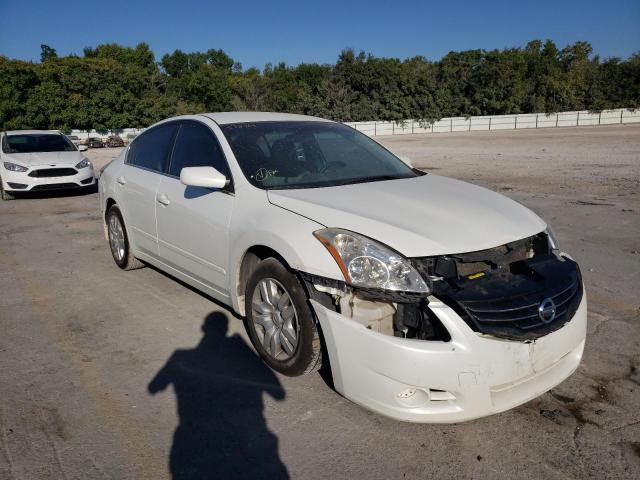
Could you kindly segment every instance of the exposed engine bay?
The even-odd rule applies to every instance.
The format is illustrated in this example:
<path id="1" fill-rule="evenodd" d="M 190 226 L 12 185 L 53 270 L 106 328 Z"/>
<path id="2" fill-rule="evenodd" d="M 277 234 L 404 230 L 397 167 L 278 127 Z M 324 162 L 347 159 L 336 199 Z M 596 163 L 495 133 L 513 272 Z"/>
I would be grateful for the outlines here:
<path id="1" fill-rule="evenodd" d="M 430 287 L 431 295 L 423 295 L 355 288 L 338 281 L 301 273 L 310 297 L 377 332 L 398 337 L 437 341 L 449 341 L 450 335 L 429 307 L 429 299 L 435 297 L 456 311 L 472 329 L 479 334 L 520 341 L 534 340 L 560 328 L 570 320 L 578 307 L 582 297 L 582 282 L 578 264 L 553 250 L 545 232 L 533 236 L 483 251 L 432 257 L 414 258 L 410 261 Z"/>

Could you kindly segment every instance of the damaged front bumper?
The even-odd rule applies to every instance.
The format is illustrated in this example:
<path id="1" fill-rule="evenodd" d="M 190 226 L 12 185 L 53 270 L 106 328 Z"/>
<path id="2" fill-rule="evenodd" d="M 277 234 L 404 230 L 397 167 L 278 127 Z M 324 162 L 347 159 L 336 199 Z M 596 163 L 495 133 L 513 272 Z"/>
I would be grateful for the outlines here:
<path id="1" fill-rule="evenodd" d="M 578 306 L 571 318 L 559 329 L 534 340 L 518 341 L 498 338 L 475 331 L 451 307 L 434 297 L 429 298 L 428 307 L 450 334 L 450 341 L 429 341 L 391 336 L 377 332 L 313 299 L 312 304 L 322 329 L 336 390 L 347 398 L 369 409 L 399 420 L 415 422 L 446 423 L 465 421 L 504 411 L 531 400 L 559 384 L 574 372 L 581 360 L 586 336 L 587 300 L 584 291 Z"/>

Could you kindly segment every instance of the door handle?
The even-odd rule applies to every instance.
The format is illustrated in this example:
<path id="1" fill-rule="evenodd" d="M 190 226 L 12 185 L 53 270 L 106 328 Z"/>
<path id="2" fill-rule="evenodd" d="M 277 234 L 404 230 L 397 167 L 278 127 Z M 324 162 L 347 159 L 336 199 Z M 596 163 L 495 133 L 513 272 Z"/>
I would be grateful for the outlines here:
<path id="1" fill-rule="evenodd" d="M 167 195 L 165 194 L 159 194 L 156 198 L 157 202 L 165 206 L 168 206 L 170 203 L 170 201 Z"/>
<path id="2" fill-rule="evenodd" d="M 126 184 L 126 180 L 124 176 L 121 176 L 116 179 L 116 181 L 117 183 L 122 186 Z"/>

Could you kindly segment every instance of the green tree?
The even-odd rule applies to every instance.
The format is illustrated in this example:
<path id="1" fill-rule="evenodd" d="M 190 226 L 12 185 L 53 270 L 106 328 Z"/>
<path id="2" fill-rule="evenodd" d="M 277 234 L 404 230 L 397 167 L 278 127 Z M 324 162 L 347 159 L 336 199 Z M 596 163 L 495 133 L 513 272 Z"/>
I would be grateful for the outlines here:
<path id="1" fill-rule="evenodd" d="M 95 128 L 100 130 L 146 126 L 168 116 L 206 111 L 245 110 L 278 111 L 311 114 L 342 121 L 419 119 L 428 123 L 446 116 L 551 112 L 578 109 L 597 110 L 624 107 L 640 108 L 640 54 L 636 53 L 628 59 L 611 58 L 600 60 L 587 42 L 577 42 L 560 49 L 551 41 L 532 40 L 523 48 L 450 52 L 437 62 L 418 57 L 408 59 L 382 58 L 348 49 L 341 52 L 334 65 L 304 64 L 289 66 L 283 63 L 267 64 L 262 71 L 255 68 L 246 69 L 221 49 L 209 49 L 203 52 L 184 52 L 180 50 L 164 55 L 158 63 L 148 45 L 143 42 L 131 48 L 112 43 L 85 48 L 83 56 L 58 57 L 55 48 L 42 44 L 41 63 L 24 62 L 0 56 L 0 128 Z"/>
<path id="2" fill-rule="evenodd" d="M 41 57 L 41 62 L 58 58 L 58 56 L 56 50 L 45 44 L 43 44 L 39 47 L 41 48 L 41 52 L 40 59 Z"/>

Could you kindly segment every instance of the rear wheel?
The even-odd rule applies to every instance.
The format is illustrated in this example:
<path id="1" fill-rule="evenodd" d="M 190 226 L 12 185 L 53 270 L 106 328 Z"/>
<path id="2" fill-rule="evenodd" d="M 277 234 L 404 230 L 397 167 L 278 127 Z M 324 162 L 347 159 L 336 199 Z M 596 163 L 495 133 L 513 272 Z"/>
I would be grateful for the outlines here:
<path id="1" fill-rule="evenodd" d="M 269 258 L 258 264 L 248 283 L 245 298 L 247 315 L 246 322 L 247 331 L 254 346 L 265 362 L 276 371 L 289 376 L 303 375 L 319 369 L 321 365 L 321 345 L 319 333 L 303 287 L 296 276 L 290 272 L 276 259 Z"/>
<path id="2" fill-rule="evenodd" d="M 144 267 L 144 264 L 133 256 L 130 246 L 128 237 L 120 210 L 115 204 L 109 208 L 106 218 L 109 242 L 112 255 L 115 262 L 122 270 L 132 270 Z"/>

